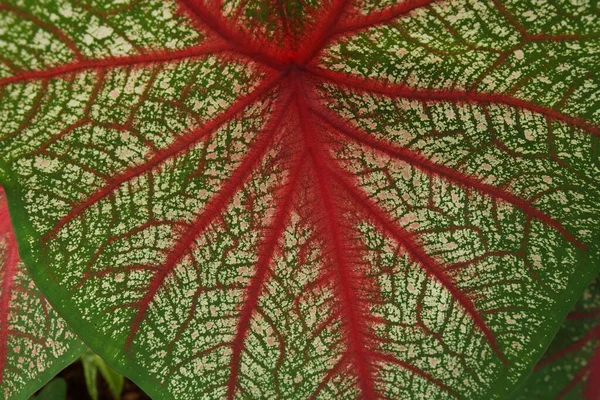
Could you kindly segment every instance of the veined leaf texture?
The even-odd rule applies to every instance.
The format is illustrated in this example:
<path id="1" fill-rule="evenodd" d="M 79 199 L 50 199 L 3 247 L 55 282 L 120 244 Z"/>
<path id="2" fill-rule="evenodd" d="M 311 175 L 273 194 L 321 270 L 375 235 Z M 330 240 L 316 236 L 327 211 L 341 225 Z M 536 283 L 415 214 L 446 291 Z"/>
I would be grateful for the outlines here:
<path id="1" fill-rule="evenodd" d="M 600 268 L 598 139 L 600 135 L 600 13 L 596 1 L 470 0 L 408 0 L 395 2 L 364 0 L 222 0 L 0 0 L 0 182 L 7 190 L 22 255 L 47 298 L 92 349 L 154 397 L 162 399 L 317 399 L 504 398 L 524 380 L 570 309 Z"/>

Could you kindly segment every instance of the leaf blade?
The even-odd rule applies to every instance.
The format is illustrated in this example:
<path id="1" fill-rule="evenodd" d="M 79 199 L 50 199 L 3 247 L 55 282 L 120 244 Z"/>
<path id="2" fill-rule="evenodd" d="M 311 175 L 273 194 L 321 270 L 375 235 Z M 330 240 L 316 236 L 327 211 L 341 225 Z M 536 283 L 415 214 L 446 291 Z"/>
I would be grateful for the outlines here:
<path id="1" fill-rule="evenodd" d="M 40 268 L 35 277 L 63 303 L 72 323 L 108 361 L 157 396 L 278 397 L 408 397 L 411 393 L 399 381 L 441 398 L 465 395 L 473 398 L 501 396 L 517 383 L 540 352 L 567 306 L 598 269 L 598 226 L 590 217 L 598 208 L 598 181 L 588 163 L 593 157 L 598 128 L 587 102 L 580 101 L 583 112 L 555 103 L 490 85 L 489 76 L 510 54 L 519 59 L 524 48 L 509 47 L 520 33 L 527 41 L 578 42 L 595 38 L 525 34 L 497 5 L 489 22 L 501 28 L 500 38 L 474 23 L 491 3 L 460 3 L 461 13 L 446 3 L 411 2 L 382 9 L 377 5 L 329 2 L 303 22 L 286 20 L 287 32 L 298 22 L 319 45 L 293 45 L 295 37 L 273 46 L 264 35 L 273 12 L 287 12 L 268 8 L 266 16 L 243 15 L 249 4 L 227 5 L 219 17 L 202 2 L 184 1 L 196 16 L 189 26 L 225 40 L 230 50 L 190 60 L 164 60 L 161 64 L 107 69 L 96 80 L 86 71 L 49 80 L 44 89 L 62 93 L 51 100 L 75 123 L 33 136 L 33 144 L 18 138 L 28 125 L 9 133 L 3 145 L 16 200 L 27 213 L 28 232 L 20 239 L 32 244 L 32 258 L 44 254 L 61 261 L 57 281 Z M 364 45 L 375 37 L 394 38 L 393 29 L 402 33 L 400 42 L 450 60 L 441 67 L 423 56 L 420 80 L 409 77 L 410 67 L 393 68 L 403 55 L 390 43 Z M 451 49 L 437 49 L 398 24 L 414 24 L 416 32 L 429 32 L 422 22 L 444 25 Z M 71 110 L 72 83 L 88 93 L 79 110 Z M 294 164 L 308 153 L 312 166 L 296 176 Z M 465 61 L 476 67 L 467 81 L 456 75 Z M 452 90 L 436 81 L 438 76 L 456 76 Z M 486 64 L 478 57 L 487 51 L 500 57 Z M 457 48 L 469 50 L 459 63 L 452 59 Z M 475 39 L 459 37 L 473 24 Z M 74 298 L 88 310 L 73 308 Z M 326 28 L 328 21 L 338 21 L 339 27 Z M 82 181 L 92 183 L 78 191 Z"/>

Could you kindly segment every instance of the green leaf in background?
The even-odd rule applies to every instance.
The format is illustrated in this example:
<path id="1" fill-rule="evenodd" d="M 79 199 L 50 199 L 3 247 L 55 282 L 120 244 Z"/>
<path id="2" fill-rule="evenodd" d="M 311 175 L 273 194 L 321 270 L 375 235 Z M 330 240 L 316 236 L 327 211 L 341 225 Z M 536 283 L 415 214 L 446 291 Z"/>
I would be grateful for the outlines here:
<path id="1" fill-rule="evenodd" d="M 536 367 L 533 373 L 528 379 L 523 387 L 512 396 L 513 400 L 550 399 L 581 400 L 600 400 L 600 277 L 598 277 L 586 290 L 574 309 L 570 314 L 551 344 L 544 357 Z"/>
<path id="2" fill-rule="evenodd" d="M 118 400 L 120 399 L 124 384 L 124 377 L 109 367 L 103 359 L 88 349 L 80 358 L 83 366 L 84 374 L 89 395 L 94 400 L 98 400 L 98 389 L 97 385 L 98 381 L 98 371 L 107 384 L 114 400 Z"/>
<path id="3" fill-rule="evenodd" d="M 597 0 L 286 0 L 0 0 L 0 182 L 6 186 L 22 254 L 40 288 L 91 349 L 157 399 L 454 399 L 502 399 L 514 390 L 541 356 L 569 310 L 600 269 L 600 75 L 600 14 Z"/>
<path id="4" fill-rule="evenodd" d="M 59 315 L 53 309 L 36 287 L 28 271 L 20 260 L 15 237 L 9 216 L 4 190 L 0 186 L 0 398 L 13 400 L 18 399 L 26 399 L 66 366 L 70 364 L 84 351 L 85 347 Z"/>
<path id="5" fill-rule="evenodd" d="M 36 395 L 31 397 L 31 400 L 65 400 L 67 397 L 67 385 L 64 379 L 60 378 L 55 378 L 42 388 L 40 392 Z"/>

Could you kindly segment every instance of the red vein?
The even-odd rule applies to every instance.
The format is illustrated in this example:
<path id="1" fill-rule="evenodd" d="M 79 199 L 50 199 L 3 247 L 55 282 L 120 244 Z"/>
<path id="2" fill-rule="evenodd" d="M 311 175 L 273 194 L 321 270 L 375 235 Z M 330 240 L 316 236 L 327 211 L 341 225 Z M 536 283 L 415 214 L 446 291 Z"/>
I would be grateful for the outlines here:
<path id="1" fill-rule="evenodd" d="M 563 388 L 560 393 L 556 396 L 555 400 L 561 400 L 584 378 L 588 371 L 590 365 L 586 365 L 580 369 L 576 375 L 571 380 L 566 387 Z M 591 399 L 585 399 L 588 400 L 597 400 L 597 398 L 593 398 Z"/>
<path id="2" fill-rule="evenodd" d="M 28 71 L 0 79 L 0 86 L 17 83 L 28 82 L 38 80 L 43 80 L 83 71 L 110 68 L 174 61 L 214 54 L 230 50 L 227 45 L 210 43 L 200 46 L 187 48 L 182 50 L 167 52 L 160 52 L 128 56 L 110 58 L 95 60 L 86 60 L 69 63 L 44 70 Z"/>
<path id="3" fill-rule="evenodd" d="M 260 249 L 255 273 L 248 283 L 246 298 L 242 306 L 235 336 L 232 343 L 232 352 L 231 367 L 227 387 L 227 393 L 228 399 L 234 399 L 241 357 L 241 354 L 244 348 L 244 342 L 248 333 L 252 316 L 256 310 L 266 277 L 278 242 L 284 231 L 289 217 L 293 199 L 299 180 L 301 176 L 306 156 L 302 155 L 297 165 L 293 170 L 289 179 L 288 187 L 272 223 L 270 229 L 271 233 L 267 236 Z"/>
<path id="4" fill-rule="evenodd" d="M 165 160 L 174 156 L 184 151 L 194 145 L 219 128 L 220 126 L 229 121 L 237 114 L 253 103 L 274 87 L 279 82 L 281 75 L 275 78 L 264 82 L 256 89 L 249 94 L 239 99 L 231 105 L 228 109 L 198 128 L 180 137 L 176 140 L 168 147 L 157 152 L 146 162 L 118 174 L 106 181 L 106 185 L 99 188 L 85 199 L 77 203 L 68 214 L 61 218 L 55 225 L 43 238 L 44 241 L 48 241 L 52 237 L 56 235 L 63 227 L 90 207 L 117 189 L 120 185 L 137 177 L 161 164 Z"/>
<path id="5" fill-rule="evenodd" d="M 228 24 L 222 20 L 221 16 L 217 17 L 213 16 L 202 1 L 192 0 L 177 0 L 180 4 L 194 16 L 201 23 L 206 26 L 214 33 L 231 45 L 238 52 L 257 62 L 279 70 L 283 69 L 283 63 L 276 57 L 265 51 L 266 47 L 261 47 L 249 40 L 239 32 L 229 29 Z"/>
<path id="6" fill-rule="evenodd" d="M 390 22 L 395 19 L 402 17 L 419 8 L 426 7 L 435 2 L 441 0 L 407 0 L 399 4 L 398 4 L 380 11 L 371 13 L 363 18 L 355 22 L 349 22 L 344 25 L 339 26 L 335 31 L 338 34 L 352 32 L 354 32 Z"/>
<path id="7" fill-rule="evenodd" d="M 347 355 L 343 355 L 335 365 L 330 369 L 314 391 L 308 399 L 309 400 L 315 400 L 320 393 L 333 378 L 347 362 Z"/>
<path id="8" fill-rule="evenodd" d="M 76 59 L 82 59 L 83 56 L 74 41 L 63 32 L 55 27 L 36 16 L 28 13 L 16 7 L 6 4 L 0 4 L 0 10 L 4 10 L 12 13 L 19 17 L 19 18 L 29 20 L 39 27 L 53 34 L 72 52 Z"/>
<path id="9" fill-rule="evenodd" d="M 342 296 L 341 303 L 344 310 L 343 315 L 348 332 L 348 341 L 349 353 L 353 355 L 358 374 L 359 382 L 362 394 L 365 399 L 375 399 L 374 380 L 364 345 L 365 341 L 360 313 L 360 306 L 351 282 L 356 280 L 351 271 L 347 261 L 335 206 L 327 183 L 324 178 L 320 162 L 313 152 L 311 153 L 315 167 L 315 173 L 322 203 L 326 217 L 326 223 L 332 243 L 337 278 Z"/>
<path id="10" fill-rule="evenodd" d="M 501 360 L 505 365 L 507 362 L 497 343 L 494 335 L 478 312 L 475 306 L 469 297 L 462 293 L 460 289 L 456 286 L 451 277 L 444 272 L 444 268 L 436 260 L 429 256 L 423 247 L 418 241 L 415 235 L 403 228 L 390 218 L 386 212 L 373 202 L 353 184 L 348 182 L 342 171 L 330 171 L 334 175 L 339 183 L 344 187 L 346 191 L 364 211 L 365 213 L 378 223 L 387 231 L 404 247 L 411 259 L 418 263 L 426 271 L 428 275 L 434 278 L 446 289 L 470 317 L 474 324 L 483 334 L 494 352 Z"/>
<path id="11" fill-rule="evenodd" d="M 457 398 L 460 397 L 458 393 L 450 387 L 441 382 L 440 380 L 434 377 L 422 370 L 414 366 L 409 363 L 402 361 L 393 356 L 385 354 L 379 353 L 374 353 L 373 357 L 380 360 L 384 362 L 395 364 L 405 369 L 410 371 L 416 375 L 420 376 L 439 387 L 453 396 Z"/>
<path id="12" fill-rule="evenodd" d="M 557 42 L 579 40 L 594 39 L 598 38 L 598 35 L 579 35 L 559 34 L 555 35 L 543 34 L 534 34 L 527 31 L 527 30 L 515 15 L 508 11 L 502 2 L 498 0 L 491 0 L 498 11 L 519 33 L 526 41 L 555 41 Z"/>
<path id="13" fill-rule="evenodd" d="M 578 247 L 584 249 L 585 245 L 572 235 L 560 222 L 536 208 L 527 200 L 521 198 L 501 188 L 483 182 L 479 179 L 459 172 L 450 168 L 432 161 L 415 151 L 400 147 L 383 140 L 379 140 L 357 128 L 350 125 L 343 120 L 327 110 L 314 108 L 314 113 L 342 134 L 353 139 L 357 142 L 384 153 L 394 158 L 404 161 L 421 170 L 447 179 L 463 187 L 476 190 L 480 193 L 501 199 L 523 211 L 527 215 L 536 219 L 553 228 L 569 241 Z"/>
<path id="14" fill-rule="evenodd" d="M 274 113 L 271 119 L 259 133 L 256 141 L 243 160 L 236 168 L 216 196 L 212 197 L 208 203 L 197 216 L 181 236 L 179 241 L 168 255 L 160 270 L 153 278 L 144 297 L 138 302 L 138 311 L 134 318 L 130 334 L 126 342 L 126 347 L 129 347 L 136 335 L 140 324 L 145 317 L 148 308 L 155 296 L 166 280 L 186 255 L 190 253 L 194 246 L 194 243 L 201 233 L 207 229 L 214 219 L 218 218 L 224 208 L 248 178 L 256 165 L 263 157 L 272 141 L 275 134 L 282 121 L 287 103 L 285 101 L 282 109 Z"/>
<path id="15" fill-rule="evenodd" d="M 583 396 L 585 400 L 597 400 L 600 396 L 600 385 L 598 385 L 600 372 L 600 346 L 597 346 L 592 356 L 586 365 L 584 365 L 555 398 L 557 400 L 563 399 L 573 388 L 585 378 L 586 374 L 589 374 L 586 379 L 587 380 L 583 389 Z"/>
<path id="16" fill-rule="evenodd" d="M 555 34 L 557 35 L 539 33 L 537 34 L 528 34 L 530 33 L 524 35 L 524 38 L 528 41 L 545 41 L 560 42 L 577 41 L 592 40 L 600 38 L 599 34 L 578 35 L 562 34 Z"/>
<path id="17" fill-rule="evenodd" d="M 301 64 L 308 63 L 326 44 L 332 36 L 334 31 L 338 25 L 341 18 L 345 10 L 351 1 L 349 0 L 337 0 L 330 8 L 330 10 L 314 32 L 311 37 L 304 41 L 305 45 L 295 57 Z"/>
<path id="18" fill-rule="evenodd" d="M 446 101 L 456 103 L 495 104 L 500 104 L 532 112 L 553 120 L 557 120 L 582 129 L 594 135 L 600 136 L 600 127 L 591 123 L 585 119 L 568 115 L 547 107 L 542 106 L 508 95 L 496 93 L 475 92 L 456 89 L 425 89 L 413 88 L 403 84 L 397 84 L 371 79 L 360 78 L 343 73 L 312 67 L 304 67 L 307 71 L 317 76 L 340 85 L 354 88 L 358 90 L 394 98 L 412 99 L 424 102 L 435 102 Z"/>
<path id="19" fill-rule="evenodd" d="M 341 297 L 340 303 L 344 310 L 342 314 L 347 330 L 347 336 L 348 352 L 353 355 L 357 371 L 360 388 L 363 398 L 368 399 L 376 398 L 372 373 L 365 344 L 367 343 L 364 333 L 364 323 L 365 319 L 362 315 L 360 301 L 357 297 L 353 284 L 357 279 L 349 264 L 345 253 L 344 242 L 335 204 L 329 187 L 331 183 L 326 181 L 324 162 L 318 152 L 318 143 L 313 136 L 312 129 L 309 125 L 310 113 L 306 99 L 298 81 L 295 91 L 295 95 L 301 129 L 313 163 L 317 191 L 324 214 L 323 222 L 329 233 L 330 243 L 333 253 L 333 262 L 335 266 L 333 273 L 337 279 Z"/>

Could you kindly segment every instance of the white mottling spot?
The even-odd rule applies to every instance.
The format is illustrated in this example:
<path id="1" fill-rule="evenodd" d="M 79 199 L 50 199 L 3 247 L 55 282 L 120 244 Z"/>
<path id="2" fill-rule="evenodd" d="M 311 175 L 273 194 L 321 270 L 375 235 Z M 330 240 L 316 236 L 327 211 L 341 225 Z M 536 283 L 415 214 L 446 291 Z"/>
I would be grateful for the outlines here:
<path id="1" fill-rule="evenodd" d="M 519 50 L 515 50 L 514 54 L 516 59 L 518 60 L 522 60 L 524 57 L 524 52 L 522 50 L 518 49 Z"/>
<path id="2" fill-rule="evenodd" d="M 47 173 L 52 173 L 58 170 L 59 166 L 59 164 L 58 160 L 46 158 L 47 157 L 37 157 L 34 166 L 41 171 Z"/>
<path id="3" fill-rule="evenodd" d="M 92 34 L 95 38 L 99 39 L 103 39 L 110 36 L 113 32 L 113 29 L 109 27 L 105 26 L 100 26 L 92 32 Z"/>
<path id="4" fill-rule="evenodd" d="M 418 292 L 413 284 L 409 284 L 407 287 L 407 291 L 412 294 L 414 295 L 418 294 Z"/>
<path id="5" fill-rule="evenodd" d="M 531 141 L 535 140 L 535 132 L 534 132 L 531 130 L 525 130 L 524 134 L 526 139 Z"/>

